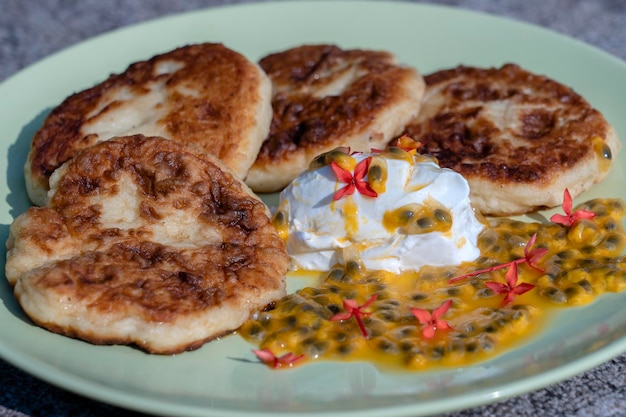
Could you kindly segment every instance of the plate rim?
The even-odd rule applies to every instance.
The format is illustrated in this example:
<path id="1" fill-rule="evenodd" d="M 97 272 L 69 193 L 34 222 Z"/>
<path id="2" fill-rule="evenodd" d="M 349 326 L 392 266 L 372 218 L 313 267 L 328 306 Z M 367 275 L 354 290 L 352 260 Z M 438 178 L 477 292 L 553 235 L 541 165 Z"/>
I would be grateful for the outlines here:
<path id="1" fill-rule="evenodd" d="M 371 0 L 317 1 L 290 1 L 283 0 L 258 3 L 244 3 L 208 7 L 184 12 L 171 14 L 120 28 L 89 38 L 54 53 L 34 63 L 11 75 L 0 84 L 0 91 L 7 85 L 19 82 L 20 77 L 28 77 L 29 73 L 61 57 L 100 39 L 121 36 L 125 33 L 140 30 L 150 25 L 157 25 L 161 22 L 176 19 L 184 20 L 185 16 L 203 13 L 212 13 L 219 10 L 264 7 L 281 3 L 294 5 L 321 4 L 337 6 L 343 4 L 379 4 L 384 2 Z M 97 400 L 132 409 L 160 414 L 163 404 L 154 404 L 154 398 L 147 401 L 155 406 L 151 409 L 149 403 L 137 408 L 137 396 L 130 397 L 125 401 L 119 402 L 120 392 L 110 388 L 99 388 L 92 392 L 86 392 L 83 381 L 78 377 L 75 387 L 68 387 L 60 378 L 66 370 L 57 370 L 60 375 L 56 378 L 48 373 L 43 374 L 35 366 L 27 361 L 32 358 L 20 357 L 19 352 L 14 352 L 17 356 L 12 355 L 10 346 L 6 345 L 5 341 L 0 335 L 0 357 L 15 366 L 50 383 Z M 500 400 L 532 391 L 563 380 L 592 368 L 617 356 L 626 350 L 626 337 L 614 341 L 579 360 L 585 360 L 584 369 L 561 366 L 544 373 L 534 375 L 523 380 L 529 386 L 521 390 L 510 387 L 494 399 Z M 589 53 L 598 54 L 603 59 L 613 60 L 626 71 L 626 63 L 607 52 L 581 41 L 543 27 L 502 16 L 444 5 L 413 3 L 402 1 L 394 1 L 388 3 L 405 4 L 412 8 L 445 10 L 449 12 L 487 17 L 491 19 L 509 21 L 515 24 L 558 37 L 563 41 L 575 44 L 579 47 L 586 48 Z M 208 411 L 213 415 L 232 416 L 237 410 L 204 409 L 187 415 L 204 415 Z M 415 415 L 415 404 L 406 404 L 392 409 L 402 414 L 406 412 Z M 266 412 L 247 413 L 251 416 L 264 416 L 275 415 L 275 412 L 265 413 Z M 477 398 L 469 407 L 485 404 L 484 398 Z M 346 416 L 356 413 L 360 415 L 369 415 L 361 410 L 341 413 Z M 539 387 L 531 381 L 541 376 L 543 381 Z M 452 411 L 467 408 L 463 406 L 445 411 Z M 103 390 L 110 391 L 109 395 L 102 395 Z M 390 409 L 387 405 L 381 409 L 383 412 Z M 184 408 L 185 413 L 195 410 Z M 546 380 L 545 375 L 552 376 Z M 463 395 L 473 395 L 471 392 Z M 70 374 L 74 379 L 76 375 Z"/>

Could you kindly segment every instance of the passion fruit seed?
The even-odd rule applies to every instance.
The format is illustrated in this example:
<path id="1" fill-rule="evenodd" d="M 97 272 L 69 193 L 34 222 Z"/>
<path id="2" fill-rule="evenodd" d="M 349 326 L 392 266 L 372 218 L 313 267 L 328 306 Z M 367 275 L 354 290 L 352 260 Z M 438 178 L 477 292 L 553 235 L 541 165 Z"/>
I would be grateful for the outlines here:
<path id="1" fill-rule="evenodd" d="M 349 260 L 345 265 L 344 269 L 345 273 L 346 276 L 353 279 L 358 277 L 358 276 L 362 275 L 363 271 L 365 271 L 365 266 L 360 261 L 356 260 Z"/>
<path id="2" fill-rule="evenodd" d="M 425 217 L 427 218 L 423 218 L 417 219 L 416 224 L 418 228 L 423 230 L 424 231 L 429 231 L 433 229 L 435 224 L 433 220 L 430 218 Z"/>
<path id="3" fill-rule="evenodd" d="M 274 220 L 275 224 L 280 225 L 285 225 L 287 222 L 287 216 L 285 212 L 281 210 L 279 210 L 275 213 Z"/>
<path id="4" fill-rule="evenodd" d="M 540 290 L 540 295 L 551 300 L 552 301 L 559 304 L 567 303 L 567 297 L 564 292 L 554 287 L 548 287 Z"/>
<path id="5" fill-rule="evenodd" d="M 398 147 L 391 146 L 382 152 L 384 156 L 390 159 L 403 160 L 407 162 L 412 163 L 413 162 L 413 158 L 409 153 Z"/>
<path id="6" fill-rule="evenodd" d="M 447 224 L 451 224 L 452 222 L 452 218 L 450 214 L 447 210 L 442 210 L 444 209 L 437 208 L 434 212 L 434 216 L 436 220 L 438 223 Z"/>

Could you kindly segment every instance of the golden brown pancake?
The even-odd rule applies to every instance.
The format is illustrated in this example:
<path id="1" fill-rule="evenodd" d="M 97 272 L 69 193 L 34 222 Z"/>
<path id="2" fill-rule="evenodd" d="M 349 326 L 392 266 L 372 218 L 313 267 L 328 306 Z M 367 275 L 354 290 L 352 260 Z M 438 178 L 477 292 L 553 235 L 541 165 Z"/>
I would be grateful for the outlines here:
<path id="1" fill-rule="evenodd" d="M 192 151 L 178 143 L 161 138 L 138 135 L 111 139 L 84 150 L 57 170 L 51 177 L 51 199 L 48 207 L 33 207 L 17 218 L 11 226 L 7 247 L 6 275 L 22 308 L 35 323 L 52 331 L 97 344 L 133 344 L 149 352 L 167 354 L 193 349 L 214 338 L 239 327 L 252 313 L 285 294 L 284 276 L 290 264 L 284 245 L 271 223 L 267 207 L 216 158 Z"/>
<path id="2" fill-rule="evenodd" d="M 425 77 L 427 87 L 420 113 L 402 132 L 423 143 L 420 152 L 435 155 L 441 166 L 456 170 L 470 182 L 472 204 L 484 214 L 495 215 L 519 214 L 561 204 L 564 190 L 568 188 L 572 196 L 578 195 L 606 177 L 614 157 L 621 146 L 614 128 L 585 99 L 571 89 L 545 76 L 534 74 L 512 63 L 498 68 L 478 68 L 462 66 L 436 72 Z"/>
<path id="3" fill-rule="evenodd" d="M 54 170 L 82 149 L 111 137 L 138 134 L 162 136 L 197 148 L 220 158 L 238 178 L 243 179 L 255 159 L 263 141 L 267 136 L 271 119 L 271 83 L 261 69 L 242 55 L 219 44 L 204 43 L 186 46 L 131 65 L 123 73 L 114 75 L 98 85 L 70 96 L 51 112 L 33 139 L 25 170 L 28 194 L 35 204 L 43 205 L 47 202 L 48 179 Z"/>
<path id="4" fill-rule="evenodd" d="M 354 151 L 368 151 L 372 148 L 382 148 L 393 137 L 401 132 L 407 122 L 417 114 L 424 89 L 423 79 L 415 69 L 399 65 L 391 53 L 383 51 L 355 50 L 344 50 L 332 45 L 305 45 L 266 56 L 260 60 L 261 67 L 268 73 L 273 85 L 273 118 L 269 134 L 245 182 L 256 192 L 273 192 L 281 189 L 308 167 L 315 156 L 341 146 L 348 146 Z"/>

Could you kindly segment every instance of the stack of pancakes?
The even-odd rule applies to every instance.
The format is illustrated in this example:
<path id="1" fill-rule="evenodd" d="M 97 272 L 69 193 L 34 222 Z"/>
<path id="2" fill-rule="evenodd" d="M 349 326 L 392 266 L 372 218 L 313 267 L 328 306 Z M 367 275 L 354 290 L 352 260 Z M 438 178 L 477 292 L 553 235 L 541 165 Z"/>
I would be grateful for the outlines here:
<path id="1" fill-rule="evenodd" d="M 35 323 L 56 332 L 100 344 L 133 344 L 153 353 L 173 353 L 196 348 L 206 341 L 238 328 L 253 312 L 285 294 L 284 276 L 289 266 L 288 253 L 271 224 L 269 211 L 254 193 L 277 192 L 308 167 L 315 156 L 343 145 L 360 152 L 383 147 L 405 133 L 424 144 L 420 150 L 435 155 L 442 166 L 457 170 L 471 182 L 473 204 L 485 215 L 511 215 L 559 204 L 564 187 L 575 196 L 605 177 L 620 143 L 612 127 L 584 99 L 564 85 L 509 64 L 497 69 L 459 67 L 422 77 L 416 69 L 401 64 L 387 51 L 344 50 L 332 45 L 305 45 L 269 55 L 255 63 L 222 45 L 209 43 L 186 46 L 131 65 L 126 71 L 69 97 L 51 112 L 34 138 L 25 168 L 26 188 L 35 206 L 14 220 L 7 245 L 6 274 L 22 307 Z"/>

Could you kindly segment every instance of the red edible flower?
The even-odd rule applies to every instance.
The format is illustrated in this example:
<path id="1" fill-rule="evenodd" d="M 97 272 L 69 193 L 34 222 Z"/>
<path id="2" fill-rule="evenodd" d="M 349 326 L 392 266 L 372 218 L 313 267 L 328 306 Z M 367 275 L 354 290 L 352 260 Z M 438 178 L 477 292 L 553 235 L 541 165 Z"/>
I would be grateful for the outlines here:
<path id="1" fill-rule="evenodd" d="M 334 161 L 330 162 L 330 166 L 336 175 L 339 181 L 348 184 L 335 192 L 333 199 L 338 200 L 346 196 L 352 195 L 356 189 L 361 194 L 371 197 L 376 197 L 378 196 L 377 192 L 372 189 L 368 182 L 363 179 L 367 173 L 372 157 L 369 157 L 359 162 L 356 167 L 353 175 L 347 170 L 343 168 Z"/>
<path id="2" fill-rule="evenodd" d="M 453 283 L 469 277 L 478 275 L 507 267 L 523 263 L 527 263 L 532 268 L 540 272 L 544 272 L 544 269 L 538 266 L 537 263 L 547 252 L 548 248 L 540 248 L 530 249 L 536 242 L 537 235 L 535 232 L 527 243 L 524 250 L 524 257 L 502 264 L 497 265 L 484 269 L 479 270 L 456 277 L 449 280 L 449 283 Z"/>
<path id="3" fill-rule="evenodd" d="M 524 250 L 524 258 L 516 263 L 521 263 L 525 261 L 530 267 L 540 272 L 544 272 L 543 268 L 537 266 L 536 262 L 537 262 L 548 252 L 548 248 L 537 248 L 530 250 L 530 249 L 535 243 L 537 236 L 536 232 L 529 240 Z"/>
<path id="4" fill-rule="evenodd" d="M 427 310 L 419 308 L 411 308 L 413 315 L 418 319 L 420 323 L 425 325 L 422 331 L 422 336 L 429 339 L 433 338 L 437 330 L 447 330 L 452 328 L 446 321 L 440 319 L 448 310 L 452 304 L 452 300 L 447 300 L 438 307 L 433 310 L 432 314 Z"/>
<path id="5" fill-rule="evenodd" d="M 591 219 L 595 217 L 595 213 L 585 210 L 578 210 L 572 213 L 572 199 L 569 190 L 565 188 L 562 206 L 565 215 L 559 214 L 555 214 L 550 217 L 550 221 L 554 223 L 559 224 L 570 227 L 579 220 L 586 219 Z"/>
<path id="6" fill-rule="evenodd" d="M 491 281 L 489 282 L 485 282 L 485 286 L 492 290 L 497 294 L 506 294 L 506 295 L 502 302 L 502 307 L 510 303 L 516 295 L 520 295 L 529 291 L 535 287 L 535 284 L 525 283 L 517 284 L 518 278 L 517 264 L 512 264 L 505 276 L 506 280 L 506 284 Z"/>
<path id="7" fill-rule="evenodd" d="M 290 352 L 278 357 L 270 350 L 270 349 L 266 348 L 262 350 L 252 350 L 253 353 L 265 364 L 276 369 L 285 366 L 292 367 L 295 362 L 303 358 L 305 355 L 296 355 Z"/>
<path id="8" fill-rule="evenodd" d="M 362 333 L 363 337 L 368 338 L 369 336 L 361 318 L 367 316 L 372 313 L 367 312 L 363 312 L 362 309 L 366 308 L 376 300 L 379 295 L 375 294 L 367 300 L 363 305 L 359 306 L 356 301 L 352 299 L 348 299 L 344 300 L 343 304 L 345 312 L 334 314 L 330 319 L 332 321 L 337 321 L 346 320 L 353 316 L 357 322 Z"/>

